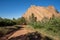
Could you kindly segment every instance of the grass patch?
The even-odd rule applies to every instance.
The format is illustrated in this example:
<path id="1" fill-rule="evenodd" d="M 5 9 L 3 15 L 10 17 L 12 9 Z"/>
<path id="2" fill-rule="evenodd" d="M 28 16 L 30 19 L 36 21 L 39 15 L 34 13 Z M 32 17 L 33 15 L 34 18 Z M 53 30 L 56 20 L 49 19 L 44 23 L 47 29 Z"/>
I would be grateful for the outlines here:
<path id="1" fill-rule="evenodd" d="M 10 30 L 3 27 L 0 27 L 0 36 L 6 35 L 9 31 Z"/>
<path id="2" fill-rule="evenodd" d="M 14 31 L 20 29 L 18 27 L 14 26 L 10 26 L 6 27 L 0 27 L 0 37 L 4 36 Z"/>
<path id="3" fill-rule="evenodd" d="M 53 37 L 58 38 L 60 39 L 60 18 L 53 17 L 50 19 L 43 19 L 42 21 L 38 22 L 30 22 L 29 26 L 30 25 L 31 26 L 36 30 L 37 28 L 38 31 L 46 34 Z"/>

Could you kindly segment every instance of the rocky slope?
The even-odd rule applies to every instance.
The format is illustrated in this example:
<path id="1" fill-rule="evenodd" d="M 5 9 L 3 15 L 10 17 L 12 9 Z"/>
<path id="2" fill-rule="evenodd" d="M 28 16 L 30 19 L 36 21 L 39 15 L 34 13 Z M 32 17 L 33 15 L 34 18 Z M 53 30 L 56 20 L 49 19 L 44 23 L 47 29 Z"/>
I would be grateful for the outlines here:
<path id="1" fill-rule="evenodd" d="M 46 17 L 46 18 L 50 19 L 53 15 L 57 17 L 59 17 L 60 15 L 53 6 L 44 7 L 42 6 L 37 6 L 33 5 L 29 8 L 28 9 L 24 15 L 22 16 L 27 20 L 29 20 L 29 18 L 32 14 L 32 12 L 37 19 L 37 21 L 39 21 Z"/>

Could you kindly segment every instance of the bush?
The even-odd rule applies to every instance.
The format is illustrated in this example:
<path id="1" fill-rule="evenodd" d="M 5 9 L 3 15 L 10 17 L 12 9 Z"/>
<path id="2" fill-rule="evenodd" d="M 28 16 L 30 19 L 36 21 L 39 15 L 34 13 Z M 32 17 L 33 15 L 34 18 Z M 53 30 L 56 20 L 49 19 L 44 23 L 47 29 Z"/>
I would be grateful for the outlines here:
<path id="1" fill-rule="evenodd" d="M 16 24 L 14 21 L 6 18 L 0 18 L 0 26 L 11 26 Z"/>
<path id="2" fill-rule="evenodd" d="M 16 25 L 27 24 L 25 18 L 23 17 L 17 19 L 13 18 L 13 20 L 5 18 L 1 18 L 0 16 L 0 26 L 11 26 Z"/>
<path id="3" fill-rule="evenodd" d="M 36 29 L 40 29 L 43 28 L 42 31 L 44 29 L 49 32 L 58 33 L 59 33 L 60 31 L 60 18 L 54 17 L 50 18 L 52 19 L 45 19 L 45 17 L 42 21 L 38 22 L 34 22 L 33 24 L 32 20 L 29 25 L 30 25 Z M 59 35 L 60 34 L 58 34 L 58 35 Z"/>
<path id="4" fill-rule="evenodd" d="M 16 24 L 21 25 L 22 24 L 26 24 L 26 21 L 24 17 L 20 17 L 22 18 L 18 18 L 16 21 Z"/>
<path id="5" fill-rule="evenodd" d="M 10 30 L 3 27 L 0 27 L 0 37 L 6 35 L 9 31 Z"/>

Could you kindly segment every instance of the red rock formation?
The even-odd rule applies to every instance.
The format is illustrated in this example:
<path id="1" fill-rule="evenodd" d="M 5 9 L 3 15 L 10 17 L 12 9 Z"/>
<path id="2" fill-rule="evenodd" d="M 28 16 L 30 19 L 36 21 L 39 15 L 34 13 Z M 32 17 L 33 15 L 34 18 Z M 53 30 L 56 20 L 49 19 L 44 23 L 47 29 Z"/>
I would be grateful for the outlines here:
<path id="1" fill-rule="evenodd" d="M 28 9 L 24 15 L 22 16 L 27 20 L 29 20 L 29 18 L 32 14 L 33 13 L 36 18 L 37 16 L 37 21 L 40 21 L 45 17 L 49 19 L 53 16 L 53 15 L 58 17 L 59 15 L 60 17 L 60 14 L 56 12 L 55 8 L 52 6 L 45 7 L 41 6 L 35 6 L 33 5 L 29 8 Z"/>

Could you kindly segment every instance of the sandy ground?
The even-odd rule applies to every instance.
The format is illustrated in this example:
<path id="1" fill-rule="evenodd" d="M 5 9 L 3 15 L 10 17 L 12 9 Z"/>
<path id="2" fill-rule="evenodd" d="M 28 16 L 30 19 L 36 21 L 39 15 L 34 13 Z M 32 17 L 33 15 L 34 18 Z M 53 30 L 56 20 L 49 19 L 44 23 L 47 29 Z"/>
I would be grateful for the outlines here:
<path id="1" fill-rule="evenodd" d="M 14 37 L 18 37 L 18 36 L 22 35 L 33 32 L 33 30 L 29 29 L 27 29 L 25 25 L 21 26 L 24 28 L 20 29 L 14 33 L 9 37 L 7 38 L 9 39 Z"/>

